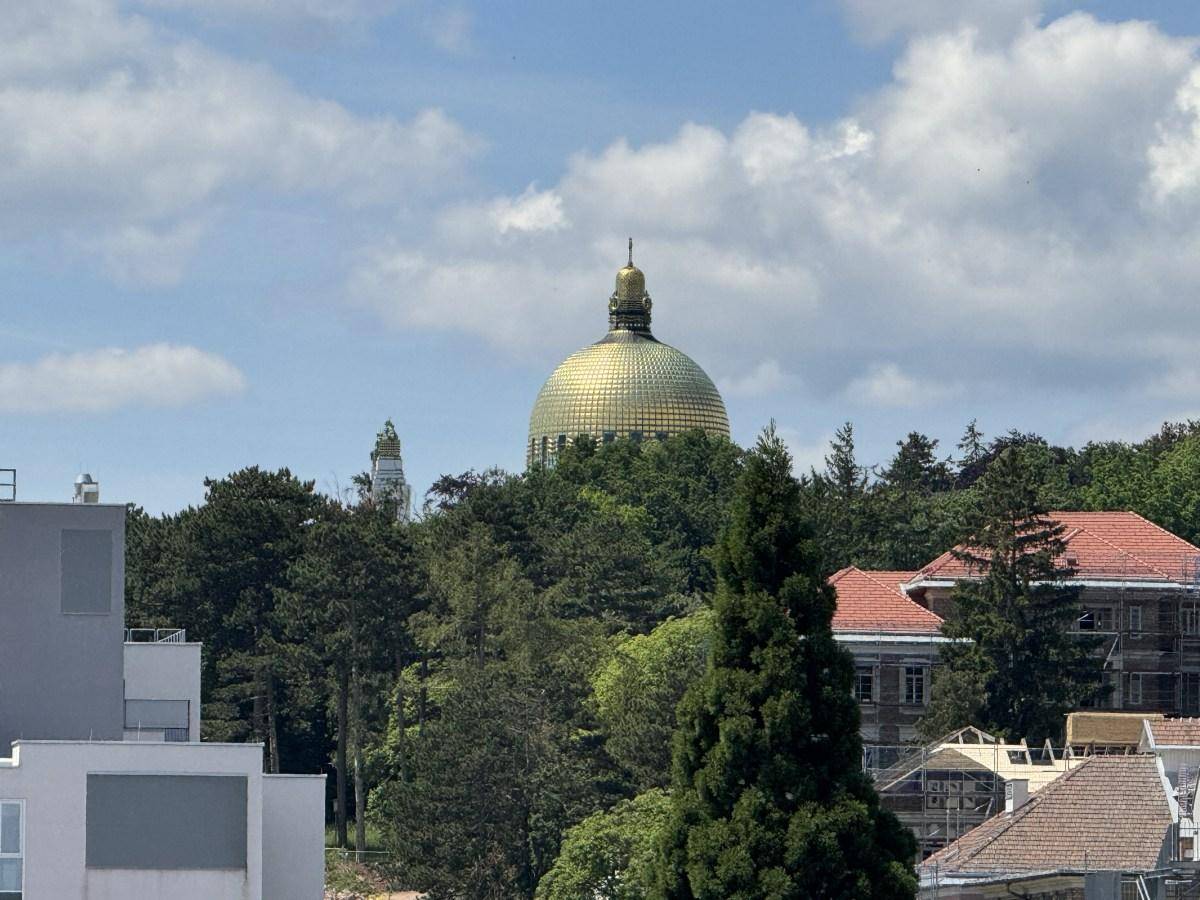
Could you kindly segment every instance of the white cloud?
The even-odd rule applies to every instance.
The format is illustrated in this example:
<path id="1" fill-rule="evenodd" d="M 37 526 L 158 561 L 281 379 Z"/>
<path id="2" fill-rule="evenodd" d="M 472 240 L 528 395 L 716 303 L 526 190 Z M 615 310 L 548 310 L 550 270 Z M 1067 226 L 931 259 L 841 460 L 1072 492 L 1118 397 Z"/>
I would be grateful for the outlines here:
<path id="1" fill-rule="evenodd" d="M 820 473 L 825 467 L 825 458 L 829 453 L 834 434 L 830 433 L 824 434 L 814 440 L 811 435 L 794 426 L 777 426 L 777 432 L 784 442 L 793 458 L 793 472 L 797 475 L 808 475 L 813 469 Z"/>
<path id="2" fill-rule="evenodd" d="M 898 408 L 908 408 L 929 405 L 942 401 L 960 392 L 960 387 L 916 378 L 906 373 L 895 363 L 872 365 L 867 373 L 852 380 L 844 391 L 845 397 L 852 402 L 868 406 Z"/>
<path id="3" fill-rule="evenodd" d="M 1039 26 L 1024 25 L 1002 42 L 969 29 L 913 37 L 895 67 L 895 78 L 840 121 L 818 126 L 789 115 L 753 113 L 730 131 L 689 123 L 665 141 L 636 146 L 620 138 L 598 152 L 574 155 L 556 184 L 446 209 L 423 240 L 383 242 L 360 256 L 350 283 L 357 298 L 399 326 L 435 327 L 472 333 L 524 359 L 547 365 L 568 348 L 602 332 L 613 271 L 623 262 L 626 235 L 636 237 L 635 260 L 647 273 L 656 336 L 682 347 L 710 370 L 737 371 L 738 360 L 782 359 L 809 395 L 885 407 L 1030 390 L 1047 381 L 1103 396 L 1142 391 L 1172 363 L 1155 341 L 1200 330 L 1200 307 L 1192 301 L 1200 275 L 1200 74 L 1194 39 L 1170 36 L 1147 22 L 1107 23 L 1077 12 Z"/>
<path id="4" fill-rule="evenodd" d="M 764 359 L 749 371 L 740 375 L 720 380 L 719 389 L 724 396 L 756 397 L 770 394 L 776 392 L 786 385 L 789 379 L 776 359 Z"/>
<path id="5" fill-rule="evenodd" d="M 145 271 L 150 283 L 163 283 L 182 270 L 188 244 L 196 244 L 198 223 L 208 222 L 224 204 L 262 202 L 264 197 L 318 197 L 356 206 L 391 204 L 433 194 L 457 178 L 465 161 L 478 151 L 480 142 L 438 109 L 424 110 L 409 121 L 357 115 L 337 104 L 302 93 L 263 66 L 246 64 L 162 31 L 99 0 L 68 0 L 59 7 L 18 3 L 16 14 L 0 25 L 0 140 L 0 236 L 25 237 L 37 232 L 70 233 L 82 244 L 97 246 L 107 268 L 132 278 Z M 146 248 L 156 242 L 170 250 L 168 264 L 147 266 Z"/>
<path id="6" fill-rule="evenodd" d="M 215 19 L 256 19 L 269 22 L 286 22 L 298 20 L 309 20 L 335 25 L 380 18 L 394 11 L 399 5 L 398 0 L 137 0 L 143 7 L 184 10 Z"/>
<path id="7" fill-rule="evenodd" d="M 501 236 L 511 231 L 528 233 L 558 230 L 566 225 L 561 196 L 552 191 L 538 192 L 531 186 L 517 198 L 502 197 L 493 202 L 491 210 L 492 219 L 496 230 Z"/>
<path id="8" fill-rule="evenodd" d="M 10 413 L 80 412 L 99 413 L 129 406 L 177 407 L 191 404 L 209 397 L 239 393 L 245 386 L 245 378 L 235 366 L 223 358 L 193 347 L 161 343 L 130 349 L 111 348 L 75 353 L 56 353 L 31 362 L 0 363 L 0 410 Z"/>
<path id="9" fill-rule="evenodd" d="M 990 34 L 1008 36 L 1025 23 L 1036 20 L 1044 5 L 1043 0 L 902 0 L 840 0 L 845 12 L 856 33 L 866 42 L 877 43 L 898 35 L 936 31 L 951 30 L 966 25 Z"/>
<path id="10" fill-rule="evenodd" d="M 474 18 L 470 11 L 460 6 L 453 5 L 446 7 L 438 5 L 427 16 L 425 26 L 437 46 L 447 53 L 462 54 L 470 52 L 473 48 L 473 36 Z"/>

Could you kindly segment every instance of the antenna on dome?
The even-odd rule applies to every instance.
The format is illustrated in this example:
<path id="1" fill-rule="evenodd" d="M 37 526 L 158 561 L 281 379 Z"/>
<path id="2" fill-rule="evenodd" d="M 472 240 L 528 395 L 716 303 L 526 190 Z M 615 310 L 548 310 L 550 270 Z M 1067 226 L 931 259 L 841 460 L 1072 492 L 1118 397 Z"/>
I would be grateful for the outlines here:
<path id="1" fill-rule="evenodd" d="M 633 241 L 632 237 L 629 237 L 628 242 L 628 265 L 632 268 L 632 253 Z"/>

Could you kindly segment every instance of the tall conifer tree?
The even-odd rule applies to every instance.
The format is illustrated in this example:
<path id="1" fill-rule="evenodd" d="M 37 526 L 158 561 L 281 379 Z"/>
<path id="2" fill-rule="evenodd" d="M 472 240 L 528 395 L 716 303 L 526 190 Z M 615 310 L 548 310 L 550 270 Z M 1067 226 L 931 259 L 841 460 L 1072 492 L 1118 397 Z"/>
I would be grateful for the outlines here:
<path id="1" fill-rule="evenodd" d="M 960 581 L 954 591 L 956 610 L 946 623 L 945 634 L 959 642 L 943 646 L 943 664 L 935 679 L 934 700 L 920 730 L 930 739 L 970 723 L 1034 745 L 1061 738 L 1065 713 L 1101 693 L 1101 665 L 1094 655 L 1098 639 L 1072 632 L 1072 625 L 1081 612 L 1078 590 L 1068 582 L 1074 571 L 1062 562 L 1065 556 L 1064 526 L 1052 519 L 1040 495 L 1040 482 L 1020 447 L 1003 450 L 976 485 L 977 501 L 968 514 L 965 538 L 955 555 L 969 565 L 980 577 Z"/>
<path id="2" fill-rule="evenodd" d="M 835 642 L 830 628 L 835 599 L 820 570 L 811 530 L 801 516 L 799 489 L 786 448 L 771 427 L 759 439 L 735 491 L 729 522 L 715 553 L 719 584 L 715 605 L 715 633 L 709 670 L 689 691 L 680 706 L 675 748 L 672 805 L 661 843 L 655 895 L 666 900 L 782 900 L 789 898 L 911 898 L 916 886 L 911 863 L 916 848 L 910 834 L 880 804 L 861 767 L 858 709 L 851 695 L 853 661 Z"/>

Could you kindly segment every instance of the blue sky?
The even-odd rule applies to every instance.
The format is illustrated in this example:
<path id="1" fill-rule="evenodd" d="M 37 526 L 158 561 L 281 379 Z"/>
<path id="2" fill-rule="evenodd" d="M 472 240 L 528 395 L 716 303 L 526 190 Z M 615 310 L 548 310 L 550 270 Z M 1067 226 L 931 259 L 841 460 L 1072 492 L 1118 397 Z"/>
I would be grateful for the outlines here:
<path id="1" fill-rule="evenodd" d="M 882 462 L 907 430 L 923 430 L 951 447 L 972 417 L 991 435 L 1017 426 L 1068 443 L 1143 436 L 1165 419 L 1200 415 L 1200 302 L 1200 11 L 1179 2 L 813 0 L 809 3 L 435 3 L 428 0 L 18 0 L 0 24 L 0 465 L 17 467 L 22 499 L 64 499 L 81 467 L 98 476 L 106 499 L 170 511 L 203 499 L 202 480 L 246 465 L 285 466 L 331 491 L 365 468 L 374 433 L 388 416 L 396 422 L 418 495 L 441 472 L 521 464 L 529 405 L 557 360 L 603 333 L 610 283 L 631 233 L 655 303 L 655 334 L 691 353 L 722 387 L 738 441 L 776 418 L 803 466 L 818 462 L 835 427 L 853 421 L 864 461 Z"/>

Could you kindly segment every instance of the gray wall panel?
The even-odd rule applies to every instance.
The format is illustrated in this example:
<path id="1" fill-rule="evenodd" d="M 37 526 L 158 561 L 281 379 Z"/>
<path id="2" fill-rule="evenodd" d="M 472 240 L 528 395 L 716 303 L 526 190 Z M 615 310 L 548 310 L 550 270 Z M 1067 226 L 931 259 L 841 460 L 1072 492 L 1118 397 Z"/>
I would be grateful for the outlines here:
<path id="1" fill-rule="evenodd" d="M 123 655 L 124 507 L 96 505 L 1 503 L 0 508 L 0 680 L 0 756 L 9 756 L 11 741 L 18 739 L 77 739 L 120 740 L 123 735 Z M 110 580 L 107 593 L 99 600 L 100 581 L 91 586 L 93 607 L 107 603 L 107 613 L 72 615 L 62 613 L 64 532 L 98 532 L 104 537 L 84 538 L 83 560 L 88 561 L 93 575 L 98 570 Z M 73 537 L 65 538 L 68 569 L 77 555 Z M 107 567 L 96 555 L 105 541 L 109 546 Z"/>
<path id="2" fill-rule="evenodd" d="M 62 529 L 61 537 L 61 612 L 66 613 L 107 613 L 111 612 L 112 552 L 112 534 L 111 530 L 79 529 Z"/>
<path id="3" fill-rule="evenodd" d="M 160 869 L 245 869 L 247 857 L 247 779 L 243 776 L 88 774 L 86 806 L 86 865 L 91 868 Z"/>

